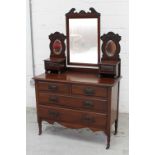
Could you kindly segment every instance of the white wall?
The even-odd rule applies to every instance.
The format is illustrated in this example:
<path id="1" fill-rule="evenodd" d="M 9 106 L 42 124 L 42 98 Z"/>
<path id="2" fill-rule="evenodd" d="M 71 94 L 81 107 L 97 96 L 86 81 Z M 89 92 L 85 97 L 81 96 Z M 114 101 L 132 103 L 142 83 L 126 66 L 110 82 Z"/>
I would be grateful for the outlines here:
<path id="1" fill-rule="evenodd" d="M 27 106 L 33 106 L 34 108 L 35 104 L 35 93 L 34 86 L 32 85 L 30 85 L 30 80 L 31 80 L 33 76 L 32 65 L 32 49 L 31 40 L 30 21 L 29 6 L 29 0 L 25 1 L 27 2 L 26 9 L 27 20 L 26 27 L 26 52 L 27 50 L 26 55 L 27 59 L 26 64 L 26 100 Z"/>
<path id="2" fill-rule="evenodd" d="M 120 42 L 121 46 L 121 51 L 120 56 L 122 60 L 122 75 L 123 77 L 121 81 L 120 96 L 120 112 L 128 112 L 129 99 L 128 95 L 129 81 L 128 76 L 129 64 L 128 60 L 129 58 L 128 54 L 129 50 L 128 43 L 128 12 L 129 14 L 128 5 L 128 0 L 83 0 L 79 1 L 67 0 L 32 0 L 32 6 L 33 28 L 34 43 L 35 61 L 35 69 L 37 75 L 44 72 L 44 67 L 43 60 L 49 57 L 50 52 L 49 47 L 49 42 L 48 35 L 53 32 L 58 31 L 63 32 L 65 35 L 66 31 L 65 18 L 65 14 L 73 7 L 77 9 L 77 11 L 82 9 L 88 11 L 90 7 L 94 7 L 97 11 L 101 13 L 101 34 L 106 33 L 110 31 L 117 33 L 122 36 L 122 41 Z M 30 85 L 30 79 L 32 76 L 31 52 L 30 43 L 28 43 L 27 51 L 27 106 L 35 106 L 35 102 L 34 87 Z M 29 20 L 27 17 L 27 23 L 29 26 Z M 28 42 L 30 41 L 27 37 Z M 29 34 L 29 29 L 28 32 Z"/>

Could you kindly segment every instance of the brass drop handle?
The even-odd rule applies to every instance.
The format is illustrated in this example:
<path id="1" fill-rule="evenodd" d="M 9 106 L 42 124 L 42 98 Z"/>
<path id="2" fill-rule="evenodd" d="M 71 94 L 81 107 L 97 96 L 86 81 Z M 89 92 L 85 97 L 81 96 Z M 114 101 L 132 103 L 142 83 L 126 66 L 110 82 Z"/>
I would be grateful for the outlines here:
<path id="1" fill-rule="evenodd" d="M 83 106 L 86 108 L 93 108 L 94 106 L 93 102 L 89 100 L 83 102 Z"/>
<path id="2" fill-rule="evenodd" d="M 48 89 L 54 91 L 58 89 L 57 85 L 51 84 L 49 86 L 48 84 Z"/>
<path id="3" fill-rule="evenodd" d="M 50 101 L 48 102 L 54 102 L 54 103 L 58 102 L 58 97 L 54 96 L 50 96 L 48 100 Z"/>
<path id="4" fill-rule="evenodd" d="M 85 88 L 84 91 L 85 94 L 88 95 L 93 95 L 95 93 L 94 89 L 90 88 Z"/>
<path id="5" fill-rule="evenodd" d="M 55 118 L 59 116 L 59 112 L 55 111 L 50 111 L 49 109 L 48 113 L 49 115 Z"/>

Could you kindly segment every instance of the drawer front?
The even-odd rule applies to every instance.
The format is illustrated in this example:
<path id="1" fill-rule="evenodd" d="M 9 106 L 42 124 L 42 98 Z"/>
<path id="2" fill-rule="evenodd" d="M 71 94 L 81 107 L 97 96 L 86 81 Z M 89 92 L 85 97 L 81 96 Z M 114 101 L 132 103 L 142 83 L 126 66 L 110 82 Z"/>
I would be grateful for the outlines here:
<path id="1" fill-rule="evenodd" d="M 72 85 L 72 94 L 79 95 L 91 96 L 100 97 L 107 97 L 107 88 L 105 87 L 89 86 L 79 85 Z"/>
<path id="2" fill-rule="evenodd" d="M 82 125 L 87 127 L 91 127 L 102 128 L 106 127 L 106 115 L 102 114 L 98 114 L 91 112 L 85 112 L 73 110 L 71 110 L 63 108 L 50 107 L 44 106 L 39 106 L 38 109 L 39 114 L 38 112 L 39 117 L 46 119 L 52 120 L 58 122 L 63 122 L 77 124 Z"/>
<path id="3" fill-rule="evenodd" d="M 101 68 L 102 71 L 113 72 L 114 71 L 114 67 L 112 66 L 106 65 L 102 65 Z"/>
<path id="4" fill-rule="evenodd" d="M 50 93 L 43 92 L 39 92 L 39 103 L 42 104 L 52 106 L 52 105 L 56 105 L 63 106 L 67 108 L 71 108 L 85 110 L 89 110 L 93 111 L 106 113 L 107 111 L 107 100 L 102 100 L 92 99 L 85 97 L 81 98 L 75 97 L 70 97 L 57 95 Z"/>
<path id="5" fill-rule="evenodd" d="M 56 83 L 48 82 L 39 82 L 38 85 L 38 89 L 41 90 L 52 92 L 56 93 L 69 94 L 69 85 L 65 84 Z"/>
<path id="6" fill-rule="evenodd" d="M 49 70 L 53 70 L 56 69 L 57 70 L 59 68 L 64 68 L 65 66 L 65 61 L 63 62 L 58 63 L 60 62 L 46 62 L 45 60 L 45 69 Z"/>

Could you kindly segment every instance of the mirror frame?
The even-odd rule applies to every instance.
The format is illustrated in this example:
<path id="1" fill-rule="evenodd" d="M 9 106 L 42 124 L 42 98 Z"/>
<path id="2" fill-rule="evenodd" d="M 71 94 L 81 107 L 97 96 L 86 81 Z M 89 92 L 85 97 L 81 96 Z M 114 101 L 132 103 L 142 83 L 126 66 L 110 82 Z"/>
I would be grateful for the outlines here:
<path id="1" fill-rule="evenodd" d="M 112 32 L 108 32 L 107 34 L 103 34 L 101 37 L 102 42 L 103 42 L 101 47 L 102 51 L 102 56 L 101 61 L 106 60 L 114 60 L 116 61 L 120 59 L 119 56 L 120 50 L 120 46 L 119 41 L 121 40 L 121 36 L 119 36 L 119 35 Z M 109 41 L 111 40 L 115 43 L 116 47 L 116 50 L 114 55 L 110 57 L 107 55 L 106 50 L 106 46 L 108 42 Z"/>
<path id="2" fill-rule="evenodd" d="M 82 10 L 78 13 L 79 12 L 75 12 L 75 8 L 73 8 L 67 13 L 66 14 L 66 28 L 67 44 L 67 65 L 84 66 L 98 66 L 98 65 L 100 61 L 100 13 L 97 12 L 94 8 L 90 8 L 90 10 L 89 8 L 90 12 L 86 12 L 83 10 Z M 98 57 L 98 63 L 96 64 L 75 62 L 74 64 L 74 62 L 70 62 L 70 47 L 69 34 L 70 36 L 69 31 L 69 19 L 77 19 L 78 17 L 79 19 L 82 18 L 82 19 L 84 18 L 88 19 L 89 18 L 97 18 L 97 27 L 98 31 L 97 29 L 98 35 L 97 33 L 98 37 L 97 41 L 98 43 L 97 51 Z"/>

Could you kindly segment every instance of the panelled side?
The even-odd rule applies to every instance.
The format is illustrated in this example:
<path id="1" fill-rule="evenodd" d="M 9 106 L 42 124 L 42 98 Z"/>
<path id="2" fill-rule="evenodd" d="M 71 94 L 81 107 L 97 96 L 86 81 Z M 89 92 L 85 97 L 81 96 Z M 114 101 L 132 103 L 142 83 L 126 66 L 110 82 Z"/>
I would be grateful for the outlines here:
<path id="1" fill-rule="evenodd" d="M 112 124 L 117 120 L 118 110 L 118 94 L 119 96 L 118 91 L 118 86 L 119 84 L 118 83 L 116 84 L 112 87 L 111 96 L 111 124 Z"/>

